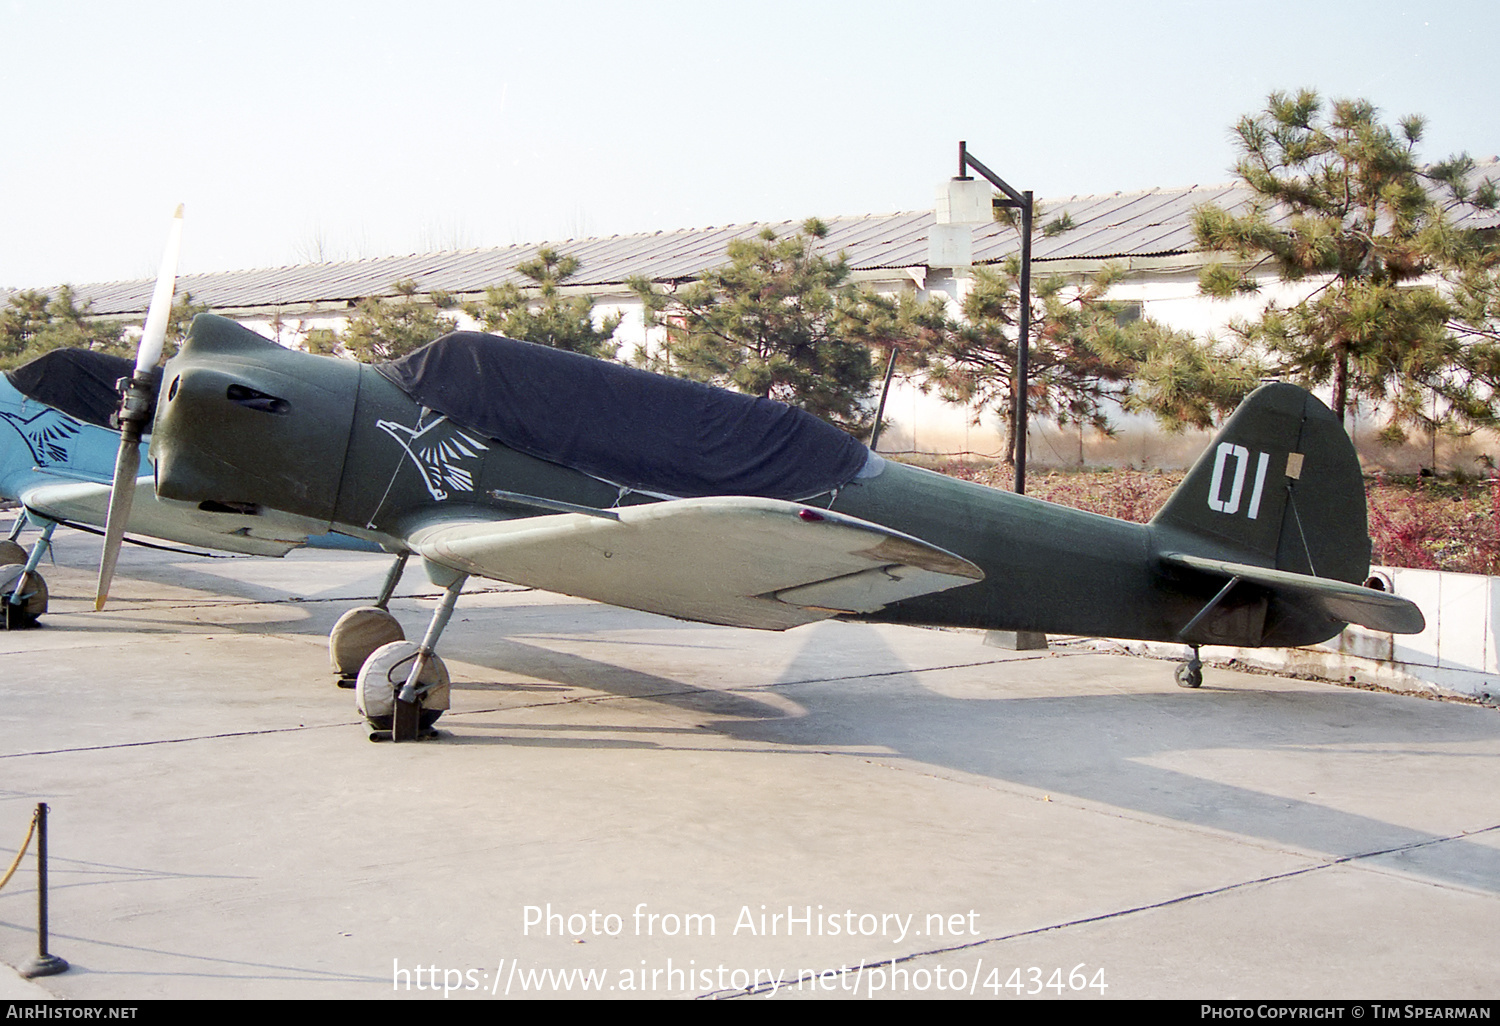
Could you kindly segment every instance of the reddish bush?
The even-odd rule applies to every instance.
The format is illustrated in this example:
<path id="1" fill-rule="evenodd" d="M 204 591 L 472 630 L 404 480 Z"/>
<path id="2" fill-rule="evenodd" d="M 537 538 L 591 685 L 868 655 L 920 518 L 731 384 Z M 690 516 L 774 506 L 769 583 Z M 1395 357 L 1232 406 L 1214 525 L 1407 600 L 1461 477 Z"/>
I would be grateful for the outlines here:
<path id="1" fill-rule="evenodd" d="M 1441 482 L 1420 478 L 1413 481 L 1394 481 L 1378 476 L 1367 483 L 1370 534 L 1373 542 L 1372 561 L 1383 565 L 1446 570 L 1489 575 L 1500 574 L 1500 480 L 1475 484 Z"/>

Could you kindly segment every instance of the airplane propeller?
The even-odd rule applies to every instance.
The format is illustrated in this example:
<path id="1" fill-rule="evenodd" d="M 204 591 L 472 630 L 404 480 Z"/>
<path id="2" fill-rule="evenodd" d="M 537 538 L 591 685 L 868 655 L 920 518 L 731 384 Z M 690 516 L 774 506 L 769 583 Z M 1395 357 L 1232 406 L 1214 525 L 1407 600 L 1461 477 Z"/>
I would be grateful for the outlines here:
<path id="1" fill-rule="evenodd" d="M 96 611 L 102 610 L 106 602 L 132 504 L 135 483 L 140 464 L 139 443 L 149 425 L 160 378 L 159 362 L 162 352 L 173 299 L 183 220 L 183 206 L 179 204 L 175 212 L 138 349 L 134 373 L 126 389 L 120 415 L 121 438 L 107 515 L 104 547 L 101 559 L 95 605 Z"/>

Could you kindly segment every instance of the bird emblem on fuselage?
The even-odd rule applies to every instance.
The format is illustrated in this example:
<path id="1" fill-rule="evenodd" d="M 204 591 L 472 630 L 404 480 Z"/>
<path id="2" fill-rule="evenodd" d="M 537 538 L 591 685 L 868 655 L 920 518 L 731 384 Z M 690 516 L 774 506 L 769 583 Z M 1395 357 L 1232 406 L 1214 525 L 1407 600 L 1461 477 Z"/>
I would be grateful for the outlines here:
<path id="1" fill-rule="evenodd" d="M 400 444 L 417 468 L 429 493 L 435 501 L 445 501 L 451 491 L 470 492 L 474 490 L 474 471 L 464 464 L 476 459 L 489 448 L 482 440 L 454 424 L 444 414 L 424 426 L 422 422 L 430 412 L 424 408 L 414 428 L 388 420 L 377 420 L 376 426 L 391 436 Z"/>

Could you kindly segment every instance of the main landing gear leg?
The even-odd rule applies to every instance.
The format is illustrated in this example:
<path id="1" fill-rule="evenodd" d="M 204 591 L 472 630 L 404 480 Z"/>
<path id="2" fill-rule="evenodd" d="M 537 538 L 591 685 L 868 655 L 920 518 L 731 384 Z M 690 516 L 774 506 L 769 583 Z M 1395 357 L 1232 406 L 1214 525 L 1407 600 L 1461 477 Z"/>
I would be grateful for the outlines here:
<path id="1" fill-rule="evenodd" d="M 467 574 L 460 574 L 447 588 L 424 637 L 405 683 L 396 695 L 392 735 L 392 741 L 415 741 L 418 736 L 423 674 L 431 663 L 442 664 L 435 653 L 435 646 L 452 613 L 459 595 L 467 579 Z M 441 676 L 447 677 L 445 666 Z"/>
<path id="2" fill-rule="evenodd" d="M 6 630 L 34 626 L 40 616 L 46 612 L 48 605 L 48 593 L 45 581 L 37 569 L 42 556 L 50 547 L 52 535 L 57 525 L 52 521 L 46 521 L 41 535 L 35 543 L 29 556 L 23 565 L 12 564 L 0 565 L 0 603 L 3 607 L 3 623 Z"/>
<path id="3" fill-rule="evenodd" d="M 388 604 L 403 575 L 410 553 L 404 552 L 398 555 L 388 573 L 380 594 L 373 606 L 383 610 L 388 608 Z"/>
<path id="4" fill-rule="evenodd" d="M 385 645 L 373 652 L 359 672 L 357 683 L 357 706 L 372 728 L 371 740 L 409 741 L 433 734 L 432 725 L 449 705 L 449 678 L 445 664 L 435 653 L 436 644 L 451 615 L 468 575 L 428 564 L 429 577 L 445 587 L 445 592 L 420 645 L 404 640 Z"/>
<path id="5" fill-rule="evenodd" d="M 380 594 L 374 605 L 357 607 L 344 613 L 330 631 L 329 650 L 331 667 L 340 688 L 353 688 L 363 665 L 376 650 L 388 644 L 405 640 L 405 634 L 400 624 L 388 610 L 388 605 L 404 572 L 410 553 L 402 553 L 396 559 L 388 573 Z"/>
<path id="6" fill-rule="evenodd" d="M 1182 687 L 1193 689 L 1199 688 L 1203 683 L 1202 664 L 1199 654 L 1199 646 L 1191 645 L 1192 654 L 1188 661 L 1178 667 L 1175 674 L 1177 684 Z"/>

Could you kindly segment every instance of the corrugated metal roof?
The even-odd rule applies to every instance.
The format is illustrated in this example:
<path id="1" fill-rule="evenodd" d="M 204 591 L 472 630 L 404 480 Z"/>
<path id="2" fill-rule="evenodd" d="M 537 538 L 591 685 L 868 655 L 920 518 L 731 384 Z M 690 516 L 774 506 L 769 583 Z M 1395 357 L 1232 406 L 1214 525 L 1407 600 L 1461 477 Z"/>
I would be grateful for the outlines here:
<path id="1" fill-rule="evenodd" d="M 353 302 L 366 297 L 394 295 L 393 283 L 411 278 L 422 290 L 473 294 L 500 283 L 528 284 L 514 269 L 546 247 L 578 257 L 582 267 L 568 285 L 610 291 L 636 275 L 660 282 L 687 280 L 723 263 L 729 241 L 755 237 L 768 228 L 780 236 L 796 231 L 800 221 L 736 225 L 282 267 L 183 275 L 177 289 L 216 309 L 228 309 Z M 1033 260 L 1113 259 L 1187 254 L 1195 249 L 1191 224 L 1192 210 L 1208 202 L 1231 208 L 1248 206 L 1252 195 L 1243 186 L 1229 184 L 1043 200 L 1039 226 L 1066 214 L 1075 227 L 1049 238 L 1038 233 L 1033 245 Z M 821 251 L 844 254 L 855 271 L 874 271 L 926 266 L 933 211 L 831 218 Z M 153 286 L 149 279 L 76 285 L 76 293 L 93 303 L 93 312 L 103 315 L 143 314 Z M 974 229 L 975 263 L 996 263 L 1019 251 L 1019 232 L 998 222 Z M 1455 223 L 1463 227 L 1500 227 L 1500 213 L 1469 208 L 1460 211 Z M 1486 178 L 1500 177 L 1500 165 L 1486 160 L 1477 171 Z M 11 293 L 0 289 L 0 300 Z"/>

